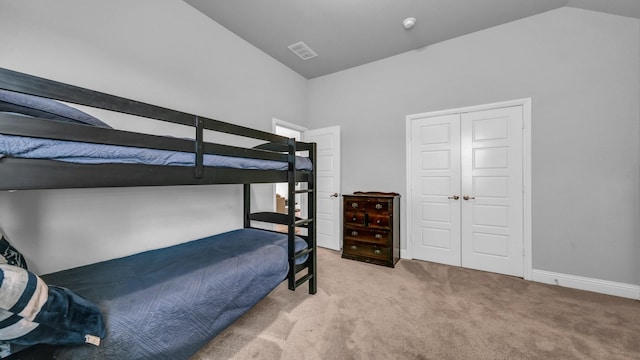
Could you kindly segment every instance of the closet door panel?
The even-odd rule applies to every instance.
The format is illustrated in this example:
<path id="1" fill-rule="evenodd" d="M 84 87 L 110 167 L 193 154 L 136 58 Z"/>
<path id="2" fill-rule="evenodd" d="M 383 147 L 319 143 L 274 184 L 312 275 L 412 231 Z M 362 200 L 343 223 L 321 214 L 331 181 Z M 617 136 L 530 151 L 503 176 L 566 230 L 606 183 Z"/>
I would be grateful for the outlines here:
<path id="1" fill-rule="evenodd" d="M 413 256 L 418 259 L 459 266 L 461 262 L 460 239 L 460 114 L 456 114 L 418 119 L 412 122 L 412 198 L 410 202 L 412 209 L 412 242 Z"/>
<path id="2" fill-rule="evenodd" d="M 462 266 L 482 270 L 523 277 L 523 240 L 522 235 L 523 217 L 522 190 L 523 179 L 522 170 L 522 106 L 509 107 L 461 114 L 461 207 L 461 234 Z"/>

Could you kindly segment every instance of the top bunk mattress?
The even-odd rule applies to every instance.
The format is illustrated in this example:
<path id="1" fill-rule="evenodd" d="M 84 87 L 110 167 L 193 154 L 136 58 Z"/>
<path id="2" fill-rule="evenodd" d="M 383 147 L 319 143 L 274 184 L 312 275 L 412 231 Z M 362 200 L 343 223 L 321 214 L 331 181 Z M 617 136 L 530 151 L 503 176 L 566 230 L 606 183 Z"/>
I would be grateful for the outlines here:
<path id="1" fill-rule="evenodd" d="M 4 135 L 0 134 L 0 157 L 8 156 L 19 158 L 44 159 L 84 164 L 137 164 L 175 166 L 195 166 L 196 157 L 194 153 L 111 145 L 39 138 L 22 136 Z M 203 160 L 203 166 L 245 169 L 272 170 L 288 170 L 288 163 L 283 161 L 246 158 L 209 154 L 205 154 Z M 297 170 L 312 170 L 312 163 L 309 158 L 298 156 L 295 161 Z"/>

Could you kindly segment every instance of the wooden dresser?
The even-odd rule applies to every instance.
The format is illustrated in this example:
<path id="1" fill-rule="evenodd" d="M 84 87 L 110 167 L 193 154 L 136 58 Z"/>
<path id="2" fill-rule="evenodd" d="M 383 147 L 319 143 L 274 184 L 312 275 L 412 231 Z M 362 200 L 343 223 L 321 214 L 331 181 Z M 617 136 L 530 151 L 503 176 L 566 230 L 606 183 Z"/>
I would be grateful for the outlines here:
<path id="1" fill-rule="evenodd" d="M 356 192 L 351 195 L 343 195 L 343 250 L 342 257 L 386 266 L 393 267 L 399 259 L 400 255 L 400 209 L 399 205 L 400 195 L 396 193 L 366 192 Z"/>

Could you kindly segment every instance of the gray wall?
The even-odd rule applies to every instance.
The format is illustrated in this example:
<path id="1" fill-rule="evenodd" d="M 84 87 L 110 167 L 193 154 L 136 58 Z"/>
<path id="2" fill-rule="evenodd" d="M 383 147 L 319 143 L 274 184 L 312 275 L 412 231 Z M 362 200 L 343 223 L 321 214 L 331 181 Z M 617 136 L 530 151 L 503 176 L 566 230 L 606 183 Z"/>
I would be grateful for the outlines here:
<path id="1" fill-rule="evenodd" d="M 281 64 L 212 21 L 182 1 L 174 0 L 90 0 L 30 1 L 0 1 L 0 66 L 94 89 L 269 131 L 272 117 L 303 124 L 306 117 L 306 80 Z M 42 273 L 190 240 L 241 226 L 241 185 L 214 186 L 38 191 L 0 192 L 0 227 L 26 256 L 31 268 Z M 164 134 L 166 129 L 147 123 L 140 130 Z M 271 206 L 273 199 L 260 195 L 257 207 Z M 121 126 L 135 128 L 134 124 L 118 119 Z M 263 195 L 272 189 L 257 188 L 256 192 Z M 112 118 L 102 116 L 105 121 L 113 123 Z"/>
<path id="2" fill-rule="evenodd" d="M 309 81 L 308 122 L 313 129 L 333 125 L 342 125 L 342 192 L 347 193 L 357 190 L 395 191 L 405 195 L 405 115 L 531 97 L 532 101 L 533 265 L 535 269 L 632 284 L 640 284 L 639 169 L 640 77 L 639 20 L 572 8 L 563 8 Z M 406 249 L 406 237 L 401 246 Z"/>

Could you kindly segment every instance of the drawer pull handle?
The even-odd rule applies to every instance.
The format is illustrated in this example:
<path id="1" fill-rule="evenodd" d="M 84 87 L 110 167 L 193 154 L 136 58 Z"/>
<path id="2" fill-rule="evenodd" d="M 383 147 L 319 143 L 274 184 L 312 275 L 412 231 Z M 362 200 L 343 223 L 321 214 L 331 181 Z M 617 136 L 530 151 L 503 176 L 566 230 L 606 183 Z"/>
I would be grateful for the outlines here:
<path id="1" fill-rule="evenodd" d="M 379 219 L 375 222 L 378 224 L 382 223 L 381 222 Z"/>
<path id="2" fill-rule="evenodd" d="M 382 237 L 382 235 L 380 234 L 376 234 L 375 237 L 377 239 L 381 239 Z"/>
<path id="3" fill-rule="evenodd" d="M 376 203 L 375 208 L 379 210 L 382 209 L 383 205 L 382 207 L 382 204 L 377 204 Z"/>
<path id="4" fill-rule="evenodd" d="M 352 221 L 357 221 L 357 219 L 358 218 L 354 217 L 353 216 Z"/>
<path id="5" fill-rule="evenodd" d="M 351 234 L 353 236 L 358 236 L 358 232 L 356 231 L 352 231 Z"/>
<path id="6" fill-rule="evenodd" d="M 374 253 L 378 255 L 380 255 L 382 253 L 380 249 L 374 249 Z"/>
<path id="7" fill-rule="evenodd" d="M 359 248 L 355 245 L 351 245 L 351 250 L 356 250 Z"/>
<path id="8" fill-rule="evenodd" d="M 352 203 L 351 205 L 353 208 L 357 208 L 358 207 L 358 203 Z"/>

